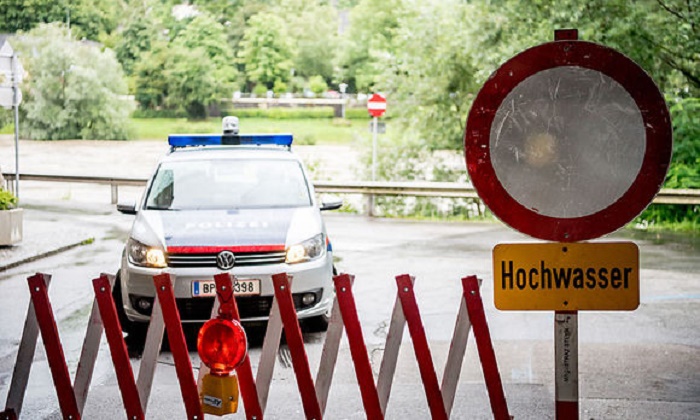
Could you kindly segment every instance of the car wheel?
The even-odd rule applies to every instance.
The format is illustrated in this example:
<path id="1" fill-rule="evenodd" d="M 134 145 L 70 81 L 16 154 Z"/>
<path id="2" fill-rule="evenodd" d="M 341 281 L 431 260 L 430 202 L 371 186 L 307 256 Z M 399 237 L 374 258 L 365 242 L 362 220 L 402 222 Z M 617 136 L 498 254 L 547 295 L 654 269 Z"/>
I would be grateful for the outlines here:
<path id="1" fill-rule="evenodd" d="M 325 314 L 310 318 L 304 321 L 306 331 L 311 332 L 324 332 L 328 330 L 329 323 L 330 319 L 330 314 Z"/>

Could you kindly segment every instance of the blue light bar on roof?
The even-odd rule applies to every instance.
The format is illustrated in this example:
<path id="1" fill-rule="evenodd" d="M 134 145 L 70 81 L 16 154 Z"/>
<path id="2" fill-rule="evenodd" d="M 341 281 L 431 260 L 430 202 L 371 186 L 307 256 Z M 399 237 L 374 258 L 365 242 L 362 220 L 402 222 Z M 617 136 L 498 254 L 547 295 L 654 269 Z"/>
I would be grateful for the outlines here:
<path id="1" fill-rule="evenodd" d="M 183 135 L 168 135 L 168 141 L 170 146 L 175 147 L 200 146 L 227 145 L 276 145 L 280 146 L 291 147 L 293 136 L 290 134 L 239 134 L 232 135 L 192 134 L 185 134 Z"/>

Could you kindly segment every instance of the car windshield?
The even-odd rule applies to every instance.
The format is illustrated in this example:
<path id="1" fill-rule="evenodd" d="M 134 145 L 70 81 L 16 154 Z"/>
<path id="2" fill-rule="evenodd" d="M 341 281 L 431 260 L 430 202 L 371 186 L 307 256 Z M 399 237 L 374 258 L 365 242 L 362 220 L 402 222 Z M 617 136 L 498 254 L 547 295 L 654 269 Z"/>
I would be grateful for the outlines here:
<path id="1" fill-rule="evenodd" d="M 311 206 L 311 198 L 304 173 L 299 162 L 290 160 L 258 159 L 243 160 L 239 159 L 220 159 L 218 160 L 194 160 L 165 162 L 160 165 L 151 185 L 146 201 L 146 209 L 167 210 L 230 209 Z"/>

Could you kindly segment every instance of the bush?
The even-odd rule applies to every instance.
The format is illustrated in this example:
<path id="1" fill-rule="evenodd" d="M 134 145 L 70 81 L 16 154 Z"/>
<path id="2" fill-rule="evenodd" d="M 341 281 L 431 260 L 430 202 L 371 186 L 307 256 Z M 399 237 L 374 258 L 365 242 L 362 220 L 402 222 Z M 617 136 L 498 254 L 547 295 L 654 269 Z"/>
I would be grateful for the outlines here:
<path id="1" fill-rule="evenodd" d="M 234 115 L 240 118 L 265 118 L 282 120 L 285 119 L 332 119 L 334 116 L 334 111 L 332 107 L 323 107 L 305 108 L 301 107 L 295 108 L 289 108 L 276 107 L 272 108 L 230 108 L 225 111 L 230 115 Z"/>
<path id="2" fill-rule="evenodd" d="M 184 110 L 160 109 L 137 109 L 132 113 L 131 117 L 134 118 L 146 119 L 157 118 L 185 118 L 188 116 Z"/>
<path id="3" fill-rule="evenodd" d="M 17 207 L 18 200 L 16 196 L 9 191 L 2 188 L 0 188 L 0 211 L 13 209 Z"/>

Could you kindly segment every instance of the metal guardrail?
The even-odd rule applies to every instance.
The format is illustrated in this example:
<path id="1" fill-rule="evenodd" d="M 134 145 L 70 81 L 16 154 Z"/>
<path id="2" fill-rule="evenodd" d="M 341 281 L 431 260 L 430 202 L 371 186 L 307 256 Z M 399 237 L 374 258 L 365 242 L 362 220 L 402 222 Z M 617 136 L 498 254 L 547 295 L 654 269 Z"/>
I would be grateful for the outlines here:
<path id="1" fill-rule="evenodd" d="M 409 182 L 359 181 L 345 182 L 323 181 L 317 181 L 313 184 L 317 192 L 324 193 L 359 194 L 370 197 L 380 195 L 427 197 L 460 198 L 479 198 L 473 187 L 463 184 L 439 182 Z M 20 173 L 20 181 L 60 182 L 65 183 L 88 183 L 106 185 L 110 185 L 112 190 L 112 203 L 116 204 L 118 200 L 118 186 L 145 186 L 148 179 L 141 178 L 59 175 Z M 700 189 L 662 189 L 652 201 L 656 204 L 700 205 Z M 15 173 L 2 173 L 6 180 L 11 181 L 15 179 Z M 7 183 L 12 191 L 13 183 Z"/>

